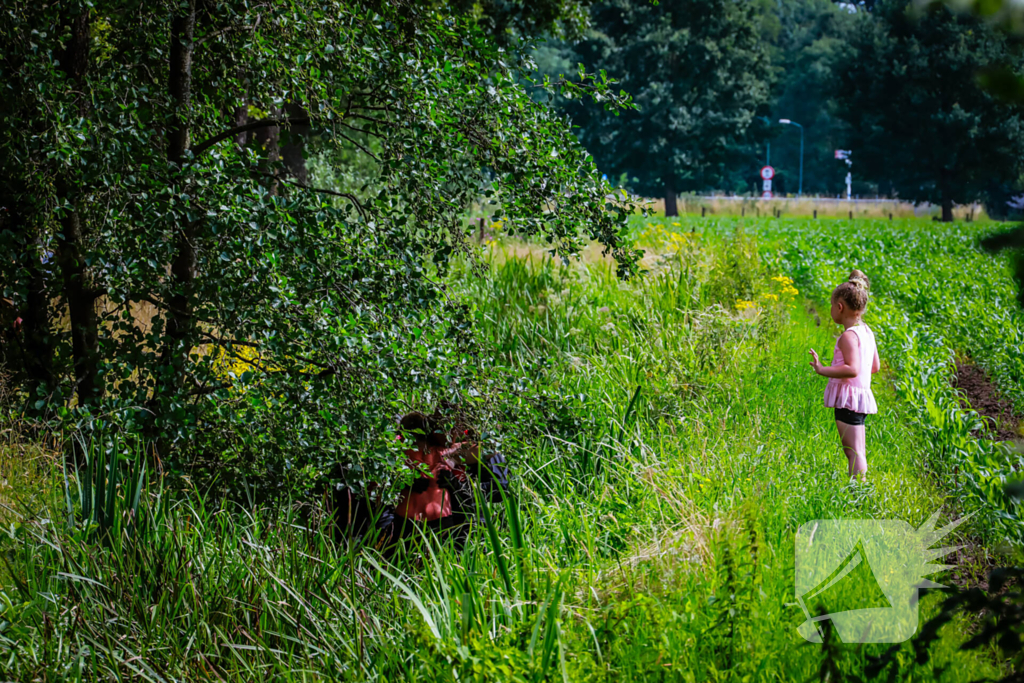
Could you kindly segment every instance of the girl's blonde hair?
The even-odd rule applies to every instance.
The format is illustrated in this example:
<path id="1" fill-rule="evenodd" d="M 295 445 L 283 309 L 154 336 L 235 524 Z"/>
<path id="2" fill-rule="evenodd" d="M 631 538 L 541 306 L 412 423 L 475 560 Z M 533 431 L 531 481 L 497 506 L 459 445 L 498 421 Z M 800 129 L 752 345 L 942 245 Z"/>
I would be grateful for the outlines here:
<path id="1" fill-rule="evenodd" d="M 839 285 L 832 294 L 832 300 L 842 302 L 853 311 L 863 311 L 867 307 L 870 285 L 870 279 L 860 270 L 854 269 L 850 274 L 847 281 Z"/>

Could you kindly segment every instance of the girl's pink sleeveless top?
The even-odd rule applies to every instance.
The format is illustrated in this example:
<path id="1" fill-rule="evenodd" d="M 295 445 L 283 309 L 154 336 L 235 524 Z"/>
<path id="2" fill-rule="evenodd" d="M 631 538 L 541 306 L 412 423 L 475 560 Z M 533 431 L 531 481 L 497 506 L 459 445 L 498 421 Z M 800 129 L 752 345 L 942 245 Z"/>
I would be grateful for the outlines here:
<path id="1" fill-rule="evenodd" d="M 871 369 L 876 350 L 875 338 L 873 333 L 865 324 L 861 323 L 850 328 L 856 335 L 859 342 L 860 368 L 858 376 L 853 378 L 829 378 L 824 394 L 824 406 L 845 409 L 855 412 L 872 414 L 877 413 L 877 406 L 870 387 L 872 374 Z M 839 346 L 837 339 L 832 362 L 832 367 L 844 365 L 845 361 Z"/>

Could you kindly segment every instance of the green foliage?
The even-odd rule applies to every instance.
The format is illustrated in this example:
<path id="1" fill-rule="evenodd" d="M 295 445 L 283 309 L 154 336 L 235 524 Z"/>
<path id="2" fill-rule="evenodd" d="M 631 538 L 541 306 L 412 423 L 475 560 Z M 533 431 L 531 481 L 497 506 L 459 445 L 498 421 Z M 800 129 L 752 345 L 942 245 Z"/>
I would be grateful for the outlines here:
<path id="1" fill-rule="evenodd" d="M 804 617 L 793 602 L 793 531 L 808 520 L 832 517 L 902 518 L 917 524 L 935 510 L 945 495 L 919 465 L 931 438 L 911 422 L 917 408 L 900 401 L 887 380 L 875 384 L 882 412 L 869 423 L 870 484 L 849 486 L 830 411 L 820 405 L 822 382 L 806 368 L 806 349 L 833 343 L 835 328 L 796 307 L 784 306 L 779 330 L 763 340 L 756 320 L 777 307 L 767 294 L 784 294 L 776 238 L 797 242 L 809 222 L 749 222 L 737 237 L 734 222 L 637 219 L 635 228 L 649 252 L 646 275 L 624 283 L 614 277 L 614 266 L 587 251 L 588 262 L 567 265 L 551 260 L 538 245 L 499 243 L 485 273 L 458 264 L 445 279 L 450 297 L 468 304 L 486 354 L 504 373 L 502 445 L 517 474 L 503 513 L 475 528 L 462 551 L 426 536 L 409 553 L 386 560 L 369 547 L 336 546 L 312 509 L 289 505 L 238 507 L 187 490 L 172 497 L 143 485 L 136 544 L 123 533 L 100 545 L 67 526 L 42 521 L 66 518 L 62 472 L 49 499 L 3 488 L 3 528 L 17 527 L 1 537 L 0 658 L 12 680 L 178 679 L 183 680 L 570 680 L 812 680 L 826 667 L 853 679 L 889 646 L 806 645 L 794 631 Z M 909 642 L 896 659 L 897 679 L 969 681 L 1000 672 L 989 653 L 959 651 L 969 621 L 958 613 L 930 649 L 931 661 L 917 664 Z M 742 291 L 720 283 L 750 283 L 747 308 L 717 297 Z M 835 277 L 833 258 L 822 241 L 823 268 L 806 279 Z M 1011 291 L 1012 284 L 995 262 L 990 291 Z M 28 464 L 22 457 L 0 461 L 2 480 Z M 922 620 L 938 612 L 936 595 L 922 600 Z M 960 295 L 985 296 L 985 286 Z"/>
<path id="2" fill-rule="evenodd" d="M 683 89 L 692 86 L 716 103 L 702 112 L 733 105 L 729 94 L 757 81 L 771 91 L 743 101 L 750 117 L 722 138 L 709 122 L 693 116 L 685 119 L 694 126 L 686 144 L 697 149 L 698 159 L 707 151 L 709 164 L 697 163 L 703 170 L 691 179 L 681 175 L 677 189 L 704 191 L 711 189 L 760 194 L 759 168 L 766 163 L 766 144 L 771 146 L 771 162 L 776 168 L 775 188 L 778 193 L 795 192 L 799 159 L 798 131 L 775 124 L 779 118 L 790 118 L 804 125 L 806 140 L 804 187 L 808 193 L 838 194 L 844 185 L 845 165 L 834 160 L 832 152 L 843 141 L 844 124 L 833 96 L 834 83 L 849 57 L 849 32 L 857 18 L 830 0 L 783 0 L 745 3 L 748 18 L 734 27 L 728 41 L 750 34 L 757 41 L 756 56 L 745 55 L 731 43 L 716 38 L 715 44 L 730 44 L 732 49 L 722 67 L 738 78 L 730 86 L 700 80 L 700 73 L 686 67 L 689 61 L 700 57 L 687 49 L 687 35 L 674 34 L 665 40 L 645 42 L 629 32 L 644 32 L 644 25 L 605 30 L 599 22 L 600 15 L 610 21 L 607 6 L 595 5 L 595 33 L 582 43 L 548 42 L 540 46 L 534 56 L 542 73 L 553 75 L 570 72 L 575 61 L 604 68 L 641 102 L 638 93 L 647 92 L 644 110 L 620 120 L 611 115 L 600 115 L 595 107 L 558 100 L 556 106 L 570 111 L 583 139 L 594 153 L 600 170 L 638 188 L 629 178 L 643 178 L 641 191 L 659 196 L 664 190 L 659 178 L 650 183 L 641 164 L 662 163 L 655 153 L 630 163 L 619 163 L 622 152 L 609 153 L 603 149 L 613 134 L 625 137 L 638 151 L 644 146 L 663 146 L 672 139 L 661 129 L 634 130 L 630 121 L 644 120 L 662 107 L 690 106 Z M 674 67 L 665 50 L 679 50 L 681 71 L 668 77 L 680 90 L 659 83 Z M 657 12 L 653 7 L 638 5 L 637 12 Z M 670 3 L 666 12 L 682 11 Z M 682 122 L 670 119 L 672 125 L 682 128 Z M 628 49 L 618 44 L 630 40 Z M 614 45 L 619 53 L 609 52 Z"/>
<path id="3" fill-rule="evenodd" d="M 1018 303 L 1024 309 L 1024 225 L 1019 225 L 1010 230 L 996 231 L 982 239 L 981 244 L 986 250 L 996 253 L 1007 250 L 1013 264 L 1018 286 Z"/>
<path id="4" fill-rule="evenodd" d="M 769 76 L 768 52 L 758 38 L 749 4 L 731 0 L 665 1 L 655 3 L 619 0 L 593 6 L 591 33 L 573 47 L 574 60 L 618 80 L 623 91 L 630 94 L 640 109 L 620 112 L 574 101 L 565 106 L 586 147 L 593 155 L 600 169 L 613 178 L 626 173 L 634 190 L 653 196 L 715 186 L 721 180 L 729 148 L 743 135 L 757 110 L 767 101 Z"/>
<path id="5" fill-rule="evenodd" d="M 836 99 L 850 128 L 849 144 L 858 171 L 874 179 L 882 190 L 913 201 L 927 201 L 943 205 L 943 220 L 952 221 L 952 203 L 969 203 L 984 197 L 990 186 L 1017 182 L 1023 170 L 1024 134 L 1019 110 L 1001 102 L 978 86 L 977 76 L 986 69 L 1006 66 L 1018 75 L 1024 66 L 1020 52 L 1011 48 L 1007 37 L 978 20 L 938 8 L 917 17 L 908 12 L 906 2 L 895 0 L 879 3 L 872 13 L 863 15 L 851 39 L 852 55 L 836 84 Z"/>
<path id="6" fill-rule="evenodd" d="M 805 194 L 839 195 L 845 187 L 846 165 L 834 159 L 833 151 L 845 143 L 842 111 L 834 98 L 835 82 L 847 67 L 850 57 L 849 33 L 856 20 L 856 15 L 828 0 L 785 0 L 758 5 L 762 38 L 770 43 L 771 65 L 775 73 L 775 83 L 768 122 L 756 122 L 752 129 L 758 136 L 757 144 L 747 148 L 742 177 L 737 178 L 736 185 L 746 192 L 750 190 L 752 179 L 758 179 L 757 170 L 765 162 L 766 142 L 771 145 L 771 165 L 777 170 L 772 186 L 777 193 L 794 194 L 797 188 L 800 159 L 799 131 L 795 127 L 777 125 L 778 118 L 787 118 L 802 124 L 805 138 L 803 188 Z M 755 194 L 760 194 L 760 184 L 755 184 Z"/>
<path id="7" fill-rule="evenodd" d="M 146 479 L 146 454 L 138 444 L 123 444 L 120 439 L 107 439 L 94 434 L 86 447 L 79 450 L 84 461 L 76 468 L 73 478 L 67 471 L 69 467 L 65 465 L 64 487 L 69 527 L 81 526 L 93 532 L 100 541 L 109 541 L 110 535 L 119 536 L 123 533 L 134 534 L 134 524 L 139 518 L 139 505 Z"/>
<path id="8" fill-rule="evenodd" d="M 1021 635 L 1024 625 L 1021 607 L 1024 598 L 1019 589 L 1019 582 L 1024 576 L 1024 570 L 1018 567 L 996 567 L 987 576 L 987 591 L 977 586 L 955 592 L 943 601 L 941 611 L 921 627 L 921 634 L 913 643 L 914 654 L 918 662 L 926 662 L 931 658 L 930 646 L 939 639 L 941 628 L 955 619 L 960 613 L 981 616 L 980 628 L 961 646 L 965 650 L 982 650 L 998 648 L 1007 658 L 1010 668 L 1018 673 L 1024 660 Z M 868 671 L 872 675 L 899 670 L 898 654 L 902 648 L 895 646 L 874 661 Z M 1018 674 L 1012 673 L 999 680 L 1004 683 L 1016 680 Z"/>
<path id="9" fill-rule="evenodd" d="M 352 484 L 387 479 L 401 458 L 393 443 L 393 417 L 407 406 L 465 398 L 481 369 L 466 310 L 449 299 L 437 279 L 466 244 L 465 214 L 483 194 L 512 230 L 546 239 L 554 253 L 571 257 L 588 239 L 603 242 L 626 276 L 637 258 L 624 237 L 629 207 L 614 200 L 566 125 L 528 97 L 520 60 L 504 52 L 475 19 L 445 4 L 283 2 L 253 9 L 248 3 L 158 2 L 143 6 L 112 2 L 17 5 L 0 15 L 3 210 L 0 231 L 5 360 L 28 414 L 72 428 L 144 432 L 176 471 L 195 465 L 224 474 L 223 484 L 254 475 L 272 488 L 302 486 L 339 462 L 348 465 Z M 623 104 L 603 80 L 586 77 L 557 87 Z M 509 11 L 546 26 L 565 17 L 572 3 L 550 3 L 540 17 L 517 5 Z M 294 166 L 304 151 L 316 155 L 311 170 Z"/>
<path id="10" fill-rule="evenodd" d="M 503 47 L 520 46 L 536 36 L 551 35 L 572 38 L 578 37 L 587 25 L 587 13 L 591 0 L 498 0 L 451 0 L 450 5 L 455 12 L 467 13 L 499 42 Z"/>
<path id="11" fill-rule="evenodd" d="M 985 19 L 987 23 L 993 24 L 1006 31 L 1019 34 L 1024 33 L 1024 8 L 1011 0 L 917 0 L 916 5 L 921 8 L 927 8 L 942 4 L 956 11 L 967 12 Z"/>

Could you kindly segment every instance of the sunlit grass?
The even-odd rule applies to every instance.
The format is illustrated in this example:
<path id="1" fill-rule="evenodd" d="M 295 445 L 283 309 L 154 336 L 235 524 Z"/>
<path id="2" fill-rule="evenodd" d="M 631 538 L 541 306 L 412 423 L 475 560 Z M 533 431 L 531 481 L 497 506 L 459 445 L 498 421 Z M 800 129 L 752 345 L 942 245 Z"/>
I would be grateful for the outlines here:
<path id="1" fill-rule="evenodd" d="M 805 643 L 795 631 L 804 616 L 793 603 L 794 533 L 800 524 L 820 517 L 899 518 L 918 525 L 952 494 L 921 465 L 935 443 L 900 388 L 899 366 L 890 364 L 875 382 L 881 411 L 868 426 L 868 484 L 850 485 L 831 412 L 820 404 L 824 382 L 807 367 L 807 348 L 830 351 L 838 329 L 808 310 L 841 267 L 820 251 L 821 272 L 788 271 L 778 249 L 802 229 L 747 222 L 737 236 L 734 223 L 639 226 L 648 274 L 630 283 L 618 282 L 608 261 L 589 250 L 581 263 L 554 263 L 541 247 L 502 240 L 488 247 L 486 276 L 459 271 L 452 275 L 453 294 L 473 306 L 480 337 L 503 375 L 544 389 L 547 403 L 514 405 L 522 423 L 503 436 L 516 479 L 501 513 L 475 529 L 464 551 L 426 537 L 418 551 L 385 559 L 369 547 L 338 546 L 316 516 L 296 504 L 252 511 L 213 501 L 191 491 L 171 498 L 153 481 L 142 498 L 137 541 L 125 534 L 99 544 L 68 525 L 61 469 L 51 461 L 33 508 L 54 521 L 0 537 L 13 576 L 1 575 L 0 660 L 16 680 L 512 680 L 810 680 L 826 655 L 857 676 L 887 645 L 843 646 L 833 653 Z M 966 681 L 998 673 L 994 658 L 958 651 L 965 625 L 957 621 L 945 629 L 930 664 L 915 665 L 909 646 L 898 677 L 932 680 L 945 665 L 943 680 Z M 938 595 L 925 597 L 922 617 L 935 612 Z"/>

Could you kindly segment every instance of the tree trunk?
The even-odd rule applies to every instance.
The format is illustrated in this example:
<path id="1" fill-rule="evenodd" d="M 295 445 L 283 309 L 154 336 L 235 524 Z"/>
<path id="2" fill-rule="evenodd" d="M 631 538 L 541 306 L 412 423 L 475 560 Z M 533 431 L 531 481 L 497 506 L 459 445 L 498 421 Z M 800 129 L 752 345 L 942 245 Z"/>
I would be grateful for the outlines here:
<path id="1" fill-rule="evenodd" d="M 73 208 L 60 218 L 61 228 L 58 242 L 57 261 L 61 269 L 65 299 L 69 309 L 76 388 L 79 406 L 102 396 L 104 391 L 98 370 L 98 322 L 95 313 L 95 295 L 90 291 L 88 275 L 82 251 L 82 222 L 78 207 L 74 179 L 66 172 L 61 174 L 56 184 L 59 197 Z M 71 37 L 60 60 L 61 69 L 77 92 L 85 93 L 84 78 L 88 68 L 90 31 L 89 12 L 84 11 L 71 20 Z M 79 114 L 84 116 L 87 110 L 87 99 L 81 94 L 77 102 Z"/>
<path id="2" fill-rule="evenodd" d="M 255 131 L 255 138 L 266 150 L 266 159 L 260 163 L 260 169 L 263 174 L 274 174 L 279 173 L 275 167 L 281 157 L 280 126 L 269 126 Z M 268 192 L 271 196 L 279 196 L 280 182 L 275 178 L 268 177 L 266 185 Z M 273 106 L 269 113 L 272 118 L 283 118 L 284 110 Z"/>
<path id="3" fill-rule="evenodd" d="M 38 231 L 40 206 L 32 200 L 20 170 L 12 164 L 10 168 L 0 165 L 0 232 L 10 236 L 13 248 L 9 256 L 13 263 L 13 282 L 3 282 L 12 285 L 15 292 L 24 291 L 24 298 L 15 295 L 12 300 L 2 300 L 9 310 L 3 317 L 5 329 L 0 330 L 0 359 L 6 363 L 2 370 L 12 373 L 12 382 L 25 388 L 27 395 L 26 416 L 39 416 L 43 411 L 34 407 L 39 398 L 53 395 L 56 389 L 56 374 L 54 370 L 54 338 L 51 328 L 51 292 L 49 288 L 50 267 L 43 262 L 49 260 Z"/>
<path id="4" fill-rule="evenodd" d="M 239 127 L 245 125 L 248 121 L 248 109 L 247 105 L 243 103 L 243 104 L 236 106 L 234 110 L 234 126 Z M 238 134 L 237 133 L 235 140 L 238 145 L 243 146 L 248 142 L 249 132 L 243 132 Z"/>
<path id="5" fill-rule="evenodd" d="M 83 257 L 81 253 L 82 232 L 80 214 L 76 208 L 61 218 L 61 238 L 58 248 L 58 261 L 63 276 L 64 294 L 69 310 L 76 386 L 79 406 L 104 396 L 104 387 L 99 373 L 98 342 L 98 323 L 95 311 L 95 296 L 88 286 L 89 282 Z"/>
<path id="6" fill-rule="evenodd" d="M 940 179 L 941 199 L 942 213 L 941 222 L 953 222 L 953 207 L 952 194 L 950 188 L 949 171 L 946 169 L 942 169 Z"/>
<path id="7" fill-rule="evenodd" d="M 308 174 L 304 154 L 305 139 L 310 134 L 311 128 L 308 124 L 297 124 L 289 127 L 285 132 L 283 143 L 280 147 L 281 158 L 289 174 L 302 184 L 306 184 L 308 180 Z M 290 119 L 308 119 L 308 114 L 303 107 L 294 103 L 287 105 L 285 110 Z"/>
<path id="8" fill-rule="evenodd" d="M 31 235 L 32 230 L 24 214 L 19 212 L 11 217 L 15 232 L 22 231 L 24 235 L 24 243 L 25 266 L 28 284 L 25 309 L 21 311 L 23 338 L 23 353 L 29 400 L 27 414 L 39 414 L 34 405 L 40 396 L 49 397 L 56 391 L 55 375 L 53 367 L 54 351 L 53 338 L 50 327 L 50 294 L 48 290 L 49 268 L 42 260 L 49 261 L 50 255 L 44 253 L 38 240 Z"/>
<path id="9" fill-rule="evenodd" d="M 678 216 L 677 198 L 674 188 L 673 178 L 670 176 L 666 176 L 665 181 L 665 213 L 666 217 L 671 217 Z"/>
<path id="10" fill-rule="evenodd" d="M 196 17 L 195 0 L 189 0 L 185 3 L 185 12 L 173 18 L 171 28 L 169 90 L 175 108 L 168 136 L 168 158 L 172 163 L 180 165 L 188 146 L 189 131 L 187 121 L 191 95 L 191 70 L 194 47 L 194 34 Z"/>
<path id="11" fill-rule="evenodd" d="M 277 175 L 276 163 L 280 160 L 280 126 L 270 126 L 266 131 L 268 136 L 267 151 L 267 164 L 270 173 Z M 280 193 L 280 182 L 275 178 L 270 180 L 268 186 L 268 190 L 271 196 L 278 196 Z M 284 114 L 283 109 L 276 107 L 272 107 L 270 113 L 273 118 L 282 118 Z"/>
<path id="12" fill-rule="evenodd" d="M 167 301 L 169 309 L 160 364 L 164 373 L 159 379 L 161 394 L 174 394 L 184 386 L 185 366 L 190 352 L 193 323 L 191 301 L 197 260 L 196 239 L 199 220 L 180 226 L 175 242 L 175 256 L 171 265 L 171 295 Z M 182 14 L 174 17 L 171 30 L 169 91 L 175 108 L 168 134 L 168 160 L 179 169 L 189 145 L 188 112 L 191 95 L 191 69 L 194 44 L 193 40 L 196 18 L 195 0 L 187 0 Z"/>
<path id="13" fill-rule="evenodd" d="M 260 170 L 262 174 L 282 173 L 293 178 L 304 185 L 309 178 L 304 155 L 305 138 L 309 136 L 312 127 L 307 123 L 291 124 L 283 130 L 281 126 L 269 126 L 253 131 L 254 139 L 263 146 L 266 152 L 266 159 L 261 163 Z M 283 108 L 272 107 L 269 113 L 273 119 L 308 119 L 308 114 L 301 105 L 290 103 Z M 281 181 L 269 177 L 266 185 L 271 196 L 281 195 Z M 278 161 L 283 163 L 283 170 L 276 167 Z"/>

